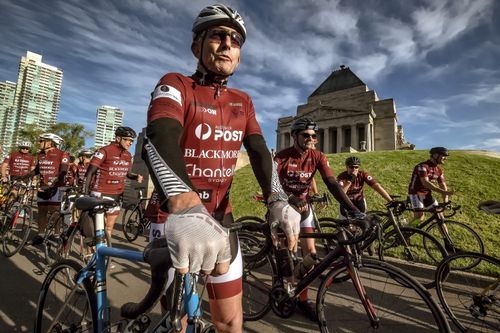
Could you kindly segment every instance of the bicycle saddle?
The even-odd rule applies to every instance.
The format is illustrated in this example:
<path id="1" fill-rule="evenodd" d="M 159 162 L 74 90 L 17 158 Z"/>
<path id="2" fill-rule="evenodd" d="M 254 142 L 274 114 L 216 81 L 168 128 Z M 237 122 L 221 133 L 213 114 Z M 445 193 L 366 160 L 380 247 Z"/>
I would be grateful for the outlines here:
<path id="1" fill-rule="evenodd" d="M 113 207 L 117 205 L 115 201 L 110 199 L 105 199 L 93 197 L 86 196 L 84 197 L 78 198 L 75 203 L 76 204 L 76 208 L 83 211 L 91 210 L 95 208 L 96 207 L 101 206 L 104 208 L 109 208 Z"/>

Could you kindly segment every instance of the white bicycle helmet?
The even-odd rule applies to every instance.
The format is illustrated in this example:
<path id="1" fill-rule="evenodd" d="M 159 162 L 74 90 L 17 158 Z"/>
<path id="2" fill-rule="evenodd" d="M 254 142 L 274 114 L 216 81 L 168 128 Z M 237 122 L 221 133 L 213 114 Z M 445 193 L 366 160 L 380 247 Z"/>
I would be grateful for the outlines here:
<path id="1" fill-rule="evenodd" d="M 63 139 L 59 136 L 55 134 L 51 133 L 44 133 L 39 136 L 40 139 L 50 140 L 53 141 L 56 145 L 60 145 L 63 141 Z"/>
<path id="2" fill-rule="evenodd" d="M 32 143 L 29 141 L 21 141 L 18 145 L 18 147 L 23 148 L 30 148 L 32 147 Z"/>
<path id="3" fill-rule="evenodd" d="M 227 25 L 233 28 L 241 34 L 244 41 L 246 38 L 246 30 L 243 19 L 239 13 L 231 8 L 227 6 L 220 4 L 215 4 L 203 8 L 196 18 L 193 24 L 192 31 L 195 36 L 201 32 L 215 25 Z"/>

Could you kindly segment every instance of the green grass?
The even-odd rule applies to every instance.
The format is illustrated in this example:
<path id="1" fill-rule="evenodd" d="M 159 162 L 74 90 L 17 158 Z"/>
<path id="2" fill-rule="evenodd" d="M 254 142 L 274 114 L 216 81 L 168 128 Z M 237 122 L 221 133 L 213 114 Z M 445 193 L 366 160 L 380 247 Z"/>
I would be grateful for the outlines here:
<path id="1" fill-rule="evenodd" d="M 462 206 L 461 212 L 449 219 L 463 222 L 469 225 L 481 236 L 488 254 L 499 257 L 500 253 L 500 216 L 488 215 L 477 209 L 478 202 L 488 199 L 500 200 L 500 159 L 486 156 L 472 154 L 461 151 L 452 151 L 449 158 L 443 167 L 448 187 L 455 191 L 455 195 L 451 196 L 452 203 Z M 414 166 L 428 158 L 428 151 L 388 151 L 386 152 L 377 152 L 350 154 L 345 153 L 328 155 L 329 162 L 336 175 L 345 170 L 344 161 L 347 156 L 356 155 L 362 159 L 362 168 L 375 178 L 386 189 L 389 194 L 406 197 L 409 182 Z M 231 192 L 231 200 L 235 218 L 247 215 L 255 215 L 263 217 L 265 213 L 264 205 L 253 200 L 252 195 L 260 189 L 249 165 L 236 172 Z M 369 210 L 384 210 L 384 200 L 373 190 L 366 185 L 365 192 Z M 319 212 L 319 216 L 338 217 L 338 204 L 333 204 Z M 318 173 L 316 179 L 320 193 L 324 193 L 327 189 Z M 440 196 L 435 197 L 440 200 Z"/>

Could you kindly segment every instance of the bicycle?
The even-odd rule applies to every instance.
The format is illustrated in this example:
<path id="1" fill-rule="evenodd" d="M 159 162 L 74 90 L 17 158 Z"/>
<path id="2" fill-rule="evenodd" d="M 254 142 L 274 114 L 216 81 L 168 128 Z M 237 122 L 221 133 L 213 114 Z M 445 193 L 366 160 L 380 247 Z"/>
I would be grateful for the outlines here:
<path id="1" fill-rule="evenodd" d="M 299 237 L 334 239 L 338 245 L 314 265 L 312 269 L 296 281 L 290 282 L 285 277 L 290 275 L 291 268 L 287 268 L 282 255 L 283 250 L 273 245 L 269 224 L 255 223 L 246 223 L 242 229 L 246 238 L 242 246 L 249 246 L 243 253 L 244 270 L 243 275 L 243 301 L 244 319 L 249 320 L 258 320 L 271 310 L 280 318 L 287 318 L 293 315 L 299 294 L 307 288 L 312 289 L 312 283 L 326 272 L 317 290 L 316 309 L 319 318 L 318 325 L 321 332 L 344 331 L 362 331 L 376 328 L 382 331 L 399 332 L 432 331 L 449 332 L 449 327 L 444 315 L 429 293 L 419 282 L 399 268 L 384 262 L 368 258 L 362 258 L 353 245 L 372 236 L 375 228 L 364 226 L 362 231 L 352 227 L 360 221 L 337 221 L 336 233 L 310 233 Z M 252 238 L 251 233 L 261 233 L 258 237 Z M 260 240 L 263 236 L 266 240 L 263 247 Z M 251 247 L 252 240 L 256 247 Z"/>
<path id="2" fill-rule="evenodd" d="M 436 291 L 439 299 L 445 311 L 456 327 L 462 332 L 500 332 L 500 259 L 480 253 L 458 253 L 447 258 L 441 262 L 436 271 Z M 491 210 L 480 204 L 479 208 L 490 214 L 500 212 Z M 500 202 L 489 201 L 500 207 Z M 462 267 L 468 267 L 468 272 L 464 272 Z"/>
<path id="3" fill-rule="evenodd" d="M 63 260 L 55 264 L 48 273 L 42 285 L 37 305 L 34 333 L 49 332 L 110 332 L 113 328 L 120 332 L 145 332 L 150 325 L 150 319 L 146 312 L 154 306 L 164 291 L 168 268 L 172 266 L 165 239 L 154 241 L 143 251 L 137 251 L 108 247 L 105 240 L 104 213 L 107 209 L 116 205 L 115 201 L 90 197 L 83 197 L 76 200 L 76 208 L 90 213 L 94 216 L 96 251 L 85 267 L 73 260 Z M 122 319 L 115 323 L 111 323 L 106 290 L 106 274 L 105 259 L 115 257 L 150 264 L 152 281 L 144 299 L 137 303 L 128 303 L 123 305 L 120 312 Z M 186 312 L 188 316 L 188 332 L 201 332 L 206 333 L 215 332 L 213 326 L 202 318 L 200 309 L 201 295 L 198 294 L 196 285 L 197 275 L 176 273 L 173 286 L 168 294 L 171 307 L 150 332 L 169 332 L 180 331 L 182 318 Z"/>
<path id="4" fill-rule="evenodd" d="M 139 201 L 135 204 L 131 204 L 127 206 L 124 213 L 122 217 L 122 228 L 125 238 L 130 242 L 134 242 L 138 237 L 138 235 L 143 233 L 150 228 L 151 223 L 149 219 L 145 218 L 146 203 L 150 198 L 144 198 L 143 195 L 142 190 L 138 190 L 138 197 Z"/>
<path id="5" fill-rule="evenodd" d="M 27 241 L 33 221 L 33 213 L 30 202 L 30 196 L 25 194 L 28 193 L 34 188 L 30 180 L 27 184 L 21 181 L 15 181 L 10 188 L 10 189 L 4 209 L 0 213 L 0 237 L 2 240 L 2 249 L 5 256 L 8 257 L 12 256 L 21 250 Z M 11 191 L 14 188 L 18 190 L 19 195 L 14 197 Z"/>

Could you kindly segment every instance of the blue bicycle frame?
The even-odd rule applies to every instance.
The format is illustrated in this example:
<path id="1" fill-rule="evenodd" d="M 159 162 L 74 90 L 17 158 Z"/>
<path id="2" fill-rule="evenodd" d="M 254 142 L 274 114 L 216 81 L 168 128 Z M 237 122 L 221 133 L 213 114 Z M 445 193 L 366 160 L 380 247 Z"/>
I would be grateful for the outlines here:
<path id="1" fill-rule="evenodd" d="M 105 242 L 104 215 L 104 209 L 97 206 L 95 210 L 96 250 L 92 258 L 84 269 L 78 273 L 76 281 L 79 284 L 83 283 L 83 280 L 95 274 L 95 285 L 97 312 L 97 332 L 103 332 L 110 324 L 110 317 L 108 309 L 107 291 L 106 284 L 106 257 L 120 258 L 132 261 L 140 262 L 144 262 L 144 257 L 143 252 L 131 250 L 108 247 Z M 183 291 L 182 296 L 185 312 L 188 316 L 188 321 L 187 332 L 193 332 L 194 328 L 192 324 L 201 316 L 200 305 L 200 299 L 197 291 L 195 279 L 191 280 L 191 274 L 185 274 L 183 277 Z M 153 332 L 162 332 L 169 331 L 174 327 L 180 325 L 180 320 L 176 325 L 168 320 L 169 314 L 167 313 L 163 317 L 159 324 L 154 328 Z M 91 271 L 91 267 L 95 267 L 95 273 Z M 179 326 L 173 329 L 180 329 Z"/>

